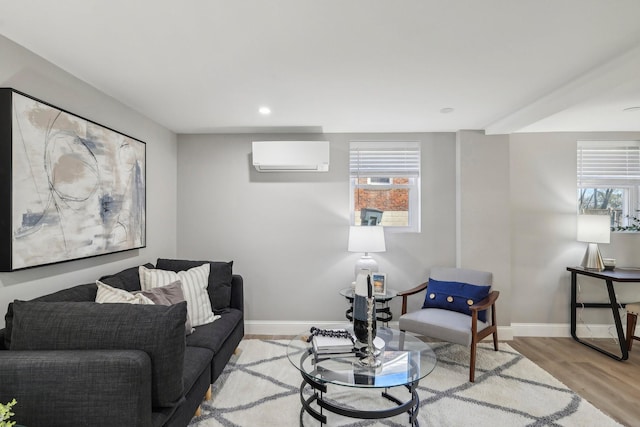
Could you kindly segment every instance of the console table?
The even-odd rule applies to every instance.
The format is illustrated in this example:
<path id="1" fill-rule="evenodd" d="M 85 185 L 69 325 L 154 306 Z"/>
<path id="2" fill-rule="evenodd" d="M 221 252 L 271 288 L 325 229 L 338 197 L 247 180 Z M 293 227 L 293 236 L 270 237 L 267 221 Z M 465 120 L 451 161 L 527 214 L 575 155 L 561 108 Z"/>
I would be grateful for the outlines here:
<path id="1" fill-rule="evenodd" d="M 615 293 L 613 282 L 635 282 L 640 283 L 640 269 L 632 268 L 618 268 L 608 271 L 596 271 L 590 270 L 580 267 L 566 267 L 571 274 L 571 335 L 577 342 L 596 350 L 608 356 L 620 361 L 628 359 L 628 351 L 625 338 L 619 311 L 620 306 L 624 307 L 626 304 L 622 303 L 618 303 Z M 621 355 L 617 355 L 601 348 L 591 343 L 581 340 L 576 333 L 576 327 L 577 309 L 582 307 L 589 308 L 604 308 L 611 309 L 616 328 Z M 577 275 L 589 276 L 605 281 L 609 299 L 609 303 L 577 302 Z"/>

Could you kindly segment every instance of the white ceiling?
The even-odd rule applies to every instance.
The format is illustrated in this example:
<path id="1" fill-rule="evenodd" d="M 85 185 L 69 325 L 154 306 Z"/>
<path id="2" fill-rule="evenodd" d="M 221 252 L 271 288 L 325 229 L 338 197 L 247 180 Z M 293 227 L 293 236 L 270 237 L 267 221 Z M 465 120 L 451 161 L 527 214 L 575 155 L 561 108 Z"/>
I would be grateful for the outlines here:
<path id="1" fill-rule="evenodd" d="M 627 0 L 165 0 L 0 0 L 0 33 L 177 133 L 296 131 L 351 132 L 409 132 L 483 129 L 492 134 L 525 131 L 640 131 L 640 111 L 624 112 L 624 108 L 640 106 L 640 0 Z M 261 116 L 257 109 L 266 104 L 273 110 L 270 116 Z M 450 114 L 440 113 L 442 108 L 455 108 Z"/>

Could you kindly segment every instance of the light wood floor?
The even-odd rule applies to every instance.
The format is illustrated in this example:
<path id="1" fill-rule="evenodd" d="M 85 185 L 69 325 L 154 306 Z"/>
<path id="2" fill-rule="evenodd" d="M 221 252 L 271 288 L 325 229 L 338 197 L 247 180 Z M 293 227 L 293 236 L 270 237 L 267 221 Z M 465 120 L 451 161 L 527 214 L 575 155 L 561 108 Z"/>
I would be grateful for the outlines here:
<path id="1" fill-rule="evenodd" d="M 528 337 L 506 342 L 512 347 L 562 382 L 603 412 L 625 426 L 640 427 L 640 342 L 636 342 L 628 360 L 623 362 L 617 361 L 578 343 L 570 338 L 536 338 Z M 597 340 L 597 345 L 615 353 L 619 353 L 619 346 L 611 340 Z M 288 339 L 293 337 L 282 335 L 246 335 L 244 339 Z"/>
<path id="2" fill-rule="evenodd" d="M 551 374 L 588 401 L 623 425 L 631 427 L 640 426 L 640 345 L 636 341 L 627 361 L 617 361 L 579 343 L 570 338 L 517 338 L 508 343 L 515 349 Z M 621 353 L 618 344 L 611 339 L 598 339 L 596 344 L 615 354 Z"/>

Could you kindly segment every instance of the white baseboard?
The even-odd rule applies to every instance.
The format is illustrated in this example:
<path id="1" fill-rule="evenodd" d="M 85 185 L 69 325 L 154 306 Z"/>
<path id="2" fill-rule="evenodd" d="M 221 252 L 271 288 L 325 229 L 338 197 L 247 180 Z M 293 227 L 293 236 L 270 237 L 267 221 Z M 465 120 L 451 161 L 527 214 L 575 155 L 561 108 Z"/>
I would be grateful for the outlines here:
<path id="1" fill-rule="evenodd" d="M 324 328 L 339 328 L 344 326 L 347 322 L 335 321 L 264 321 L 250 320 L 245 322 L 245 333 L 253 335 L 295 335 L 308 331 L 313 326 Z M 500 341 L 509 341 L 516 337 L 570 337 L 570 324 L 515 323 L 514 323 L 509 326 L 498 326 L 498 334 Z M 577 332 L 579 337 L 604 338 L 617 338 L 616 330 L 614 325 L 594 324 L 596 325 L 578 325 Z M 398 322 L 389 322 L 389 327 L 398 329 Z"/>
<path id="2" fill-rule="evenodd" d="M 510 326 L 512 327 L 514 336 L 521 337 L 571 337 L 570 330 L 570 324 L 549 324 L 527 323 L 514 323 Z M 578 324 L 576 328 L 576 333 L 579 337 L 586 338 L 613 338 L 617 339 L 617 334 L 615 325 L 611 324 Z"/>

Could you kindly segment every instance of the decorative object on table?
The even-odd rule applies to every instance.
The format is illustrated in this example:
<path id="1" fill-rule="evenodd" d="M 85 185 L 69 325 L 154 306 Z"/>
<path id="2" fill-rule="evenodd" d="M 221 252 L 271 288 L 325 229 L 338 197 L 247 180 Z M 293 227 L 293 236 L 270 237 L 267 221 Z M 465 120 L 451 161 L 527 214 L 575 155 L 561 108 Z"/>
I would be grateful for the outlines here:
<path id="1" fill-rule="evenodd" d="M 0 181 L 0 236 L 0 271 L 9 271 L 146 247 L 145 190 L 146 144 L 138 140 L 9 88 L 0 88 L 0 170 L 3 177 Z"/>
<path id="2" fill-rule="evenodd" d="M 373 342 L 376 335 L 376 319 L 374 315 L 375 309 L 375 300 L 373 294 L 373 287 L 370 274 L 365 274 L 362 272 L 357 276 L 354 300 L 354 310 L 353 314 L 354 324 L 354 332 L 360 345 L 359 350 L 362 356 L 360 361 L 363 366 L 374 367 L 379 366 L 380 362 L 376 360 L 376 355 L 380 354 L 380 351 L 376 349 Z"/>
<path id="3" fill-rule="evenodd" d="M 581 266 L 588 270 L 603 271 L 605 266 L 598 247 L 598 243 L 610 243 L 610 217 L 607 215 L 578 215 L 577 220 L 577 240 L 581 242 L 587 242 L 588 246 L 582 261 Z"/>
<path id="4" fill-rule="evenodd" d="M 605 270 L 610 271 L 615 269 L 616 263 L 616 259 L 612 258 L 603 258 L 604 271 Z"/>
<path id="5" fill-rule="evenodd" d="M 350 226 L 349 232 L 348 249 L 349 252 L 360 252 L 365 254 L 357 261 L 354 271 L 356 277 L 359 271 L 364 269 L 370 272 L 378 272 L 378 263 L 368 254 L 371 252 L 386 252 L 384 229 L 382 226 Z"/>
<path id="6" fill-rule="evenodd" d="M 376 272 L 378 273 L 372 273 L 373 293 L 375 295 L 386 295 L 386 273 Z"/>
<path id="7" fill-rule="evenodd" d="M 11 411 L 13 406 L 17 403 L 15 398 L 6 404 L 0 403 L 0 427 L 12 427 L 17 423 L 14 421 L 10 421 L 10 418 L 16 414 Z"/>
<path id="8" fill-rule="evenodd" d="M 361 349 L 367 347 L 368 343 L 369 327 L 373 328 L 373 334 L 374 338 L 376 329 L 375 318 L 372 323 L 369 320 L 369 303 L 371 292 L 371 279 L 368 270 L 361 270 L 357 277 L 354 297 L 353 312 L 354 333 L 358 342 L 355 344 Z"/>
<path id="9" fill-rule="evenodd" d="M 393 316 L 389 302 L 397 296 L 398 291 L 387 286 L 385 294 L 381 294 L 379 295 L 374 293 L 374 299 L 376 304 L 375 311 L 376 320 L 386 326 L 393 318 Z M 343 288 L 339 291 L 340 295 L 346 298 L 349 304 L 349 306 L 345 312 L 346 319 L 353 323 L 353 313 L 355 290 L 355 281 L 352 287 Z"/>
<path id="10" fill-rule="evenodd" d="M 416 333 L 420 335 L 470 347 L 469 382 L 475 382 L 475 366 L 477 346 L 480 341 L 492 334 L 494 350 L 498 352 L 498 342 L 495 303 L 499 295 L 499 291 L 491 290 L 493 273 L 469 269 L 433 267 L 430 273 L 429 281 L 409 290 L 397 294 L 403 298 L 402 307 L 402 314 L 399 320 L 399 330 Z M 419 293 L 426 289 L 426 293 L 422 310 L 407 312 L 407 297 Z M 485 318 L 487 309 L 490 309 L 491 318 Z"/>
<path id="11" fill-rule="evenodd" d="M 315 355 L 324 355 L 328 356 L 335 355 L 344 355 L 353 354 L 355 350 L 355 341 L 352 335 L 345 329 L 320 329 L 316 327 L 311 327 L 309 336 L 307 341 L 312 343 L 312 347 Z"/>
<path id="12" fill-rule="evenodd" d="M 626 304 L 627 316 L 627 338 L 626 343 L 628 351 L 631 351 L 632 345 L 634 340 L 640 341 L 640 337 L 635 335 L 635 331 L 637 323 L 637 319 L 640 314 L 640 302 L 636 303 Z"/>

